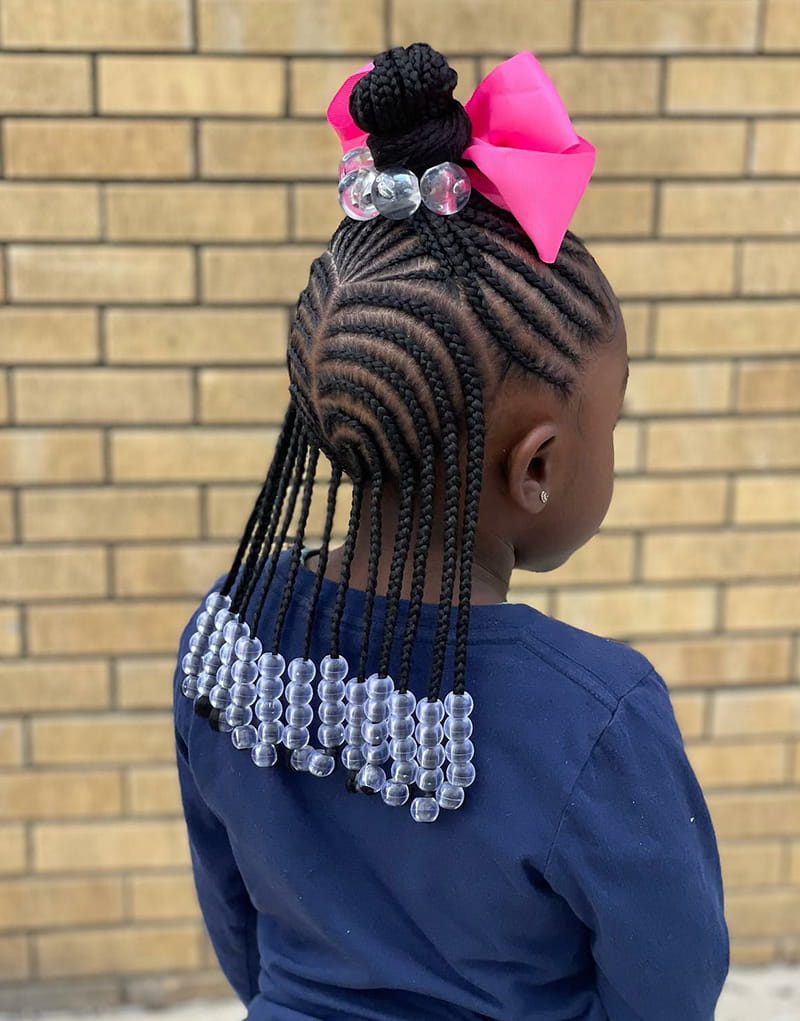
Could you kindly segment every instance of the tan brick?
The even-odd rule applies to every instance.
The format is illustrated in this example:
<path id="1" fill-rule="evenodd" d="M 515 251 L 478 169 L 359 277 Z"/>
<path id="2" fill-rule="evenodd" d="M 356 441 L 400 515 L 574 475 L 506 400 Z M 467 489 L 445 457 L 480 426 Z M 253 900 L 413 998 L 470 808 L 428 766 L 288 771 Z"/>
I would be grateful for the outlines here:
<path id="1" fill-rule="evenodd" d="M 143 926 L 46 934 L 36 937 L 40 973 L 44 977 L 113 974 L 117 975 L 164 970 L 184 970 L 196 968 L 199 964 L 199 943 L 195 926 L 175 925 Z"/>
<path id="2" fill-rule="evenodd" d="M 674 112 L 766 113 L 773 114 L 800 111 L 800 59 L 776 59 L 766 56 L 718 57 L 706 60 L 676 57 L 669 60 L 667 75 L 666 96 L 667 110 Z"/>
<path id="3" fill-rule="evenodd" d="M 769 361 L 745 362 L 740 365 L 737 386 L 736 407 L 742 411 L 796 411 L 798 407 L 797 395 L 800 390 L 800 360 L 771 360 Z"/>
<path id="4" fill-rule="evenodd" d="M 795 50 L 800 49 L 800 21 L 797 16 L 797 9 L 795 0 L 765 0 L 766 8 L 764 34 L 764 45 L 767 50 Z"/>
<path id="5" fill-rule="evenodd" d="M 783 846 L 777 842 L 733 842 L 723 841 L 719 845 L 723 876 L 726 887 L 763 885 L 780 883 L 782 876 Z"/>
<path id="6" fill-rule="evenodd" d="M 631 358 L 642 357 L 648 354 L 651 316 L 651 308 L 649 303 L 643 302 L 627 301 L 621 303 L 627 337 L 628 354 Z"/>
<path id="7" fill-rule="evenodd" d="M 777 629 L 795 629 L 797 625 L 797 608 L 800 604 L 800 583 L 796 584 L 757 584 L 728 589 L 725 594 L 724 606 L 725 616 L 725 627 L 730 630 Z"/>
<path id="8" fill-rule="evenodd" d="M 637 0 L 593 0 L 583 5 L 580 40 L 580 48 L 584 50 L 682 52 L 692 50 L 735 51 L 755 49 L 758 7 L 758 0 L 692 0 L 691 4 L 682 0 L 651 0 L 647 4 Z"/>
<path id="9" fill-rule="evenodd" d="M 287 193 L 284 187 L 273 185 L 180 185 L 114 185 L 107 188 L 108 238 L 124 240 L 181 240 L 204 241 L 229 240 L 281 240 L 287 237 Z"/>
<path id="10" fill-rule="evenodd" d="M 790 675 L 790 639 L 783 637 L 739 637 L 732 634 L 719 637 L 685 638 L 678 640 L 659 640 L 636 643 L 636 647 L 654 663 L 671 688 L 677 686 L 722 686 L 777 682 L 788 680 Z"/>
<path id="11" fill-rule="evenodd" d="M 732 183 L 698 184 L 666 183 L 662 189 L 661 232 L 665 235 L 739 236 L 745 234 L 775 235 L 794 234 L 800 231 L 800 183 L 760 183 L 736 182 Z"/>
<path id="12" fill-rule="evenodd" d="M 100 547 L 62 548 L 42 548 L 16 546 L 0 550 L 0 574 L 3 578 L 3 590 L 5 598 L 23 600 L 42 598 L 101 596 L 107 594 L 106 563 L 106 551 Z"/>
<path id="13" fill-rule="evenodd" d="M 108 877 L 83 877 L 78 879 L 29 878 L 0 881 L 0 929 L 18 929 L 23 919 L 26 927 L 32 929 L 120 921 L 123 917 L 122 883 L 120 879 Z"/>
<path id="14" fill-rule="evenodd" d="M 284 109 L 284 73 L 282 61 L 276 59 L 199 57 L 195 56 L 105 56 L 98 60 L 98 90 L 100 110 L 105 113 L 178 114 L 213 115 L 280 115 Z"/>
<path id="15" fill-rule="evenodd" d="M 766 523 L 777 524 L 795 524 L 800 517 L 800 476 L 791 474 L 770 476 L 761 473 L 757 476 L 738 478 L 735 483 L 734 519 L 737 523 L 756 524 Z"/>
<path id="16" fill-rule="evenodd" d="M 12 493 L 8 490 L 0 490 L 0 541 L 5 542 L 12 542 L 15 537 L 15 526 Z"/>
<path id="17" fill-rule="evenodd" d="M 800 531 L 730 531 L 719 532 L 700 531 L 680 534 L 666 533 L 645 536 L 643 548 L 643 578 L 650 580 L 732 579 L 739 578 L 796 576 L 800 562 Z"/>
<path id="18" fill-rule="evenodd" d="M 722 355 L 751 354 L 757 345 L 758 353 L 769 354 L 793 350 L 797 347 L 796 324 L 800 315 L 800 303 L 788 301 L 737 300 L 710 302 L 670 302 L 656 306 L 656 354 L 701 356 L 707 354 Z"/>
<path id="19" fill-rule="evenodd" d="M 20 764 L 23 758 L 22 729 L 21 723 L 0 719 L 0 766 L 6 765 L 10 766 Z"/>
<path id="20" fill-rule="evenodd" d="M 714 696 L 712 708 L 712 733 L 723 737 L 734 736 L 792 734 L 800 733 L 800 691 L 774 691 L 719 693 Z"/>
<path id="21" fill-rule="evenodd" d="M 702 742 L 689 742 L 685 750 L 703 788 L 779 783 L 785 778 L 786 747 L 782 742 L 735 743 Z"/>
<path id="22" fill-rule="evenodd" d="M 800 885 L 800 843 L 793 843 L 791 849 L 792 853 L 790 867 L 790 880 L 792 883 Z"/>
<path id="23" fill-rule="evenodd" d="M 224 303 L 251 302 L 295 302 L 300 292 L 307 285 L 311 263 L 320 253 L 318 248 L 305 246 L 258 248 L 231 248 L 220 246 L 203 250 L 201 257 L 202 289 L 204 301 Z"/>
<path id="24" fill-rule="evenodd" d="M 551 58 L 543 61 L 543 65 L 555 84 L 571 116 L 602 114 L 633 114 L 656 113 L 658 109 L 658 63 L 657 59 L 637 58 L 622 60 L 615 58 L 572 56 Z M 485 66 L 484 74 L 490 70 L 491 66 Z"/>
<path id="25" fill-rule="evenodd" d="M 592 253 L 619 297 L 674 296 L 694 296 L 727 294 L 732 292 L 734 277 L 734 244 L 725 242 L 698 242 L 694 243 L 642 241 L 627 241 L 623 243 L 598 241 L 592 247 Z"/>
<path id="26" fill-rule="evenodd" d="M 622 478 L 615 482 L 614 496 L 604 528 L 657 528 L 661 526 L 715 524 L 721 523 L 725 518 L 727 482 L 720 478 L 696 479 Z"/>
<path id="27" fill-rule="evenodd" d="M 135 920 L 159 920 L 192 919 L 198 917 L 199 911 L 195 887 L 190 874 L 173 872 L 165 874 L 140 875 L 131 877 L 130 888 L 132 915 Z"/>
<path id="28" fill-rule="evenodd" d="M 285 367 L 258 371 L 251 369 L 215 369 L 201 370 L 199 376 L 200 421 L 213 423 L 264 423 L 278 425 L 283 421 L 289 396 L 288 388 L 289 382 Z"/>
<path id="29" fill-rule="evenodd" d="M 119 815 L 122 810 L 121 781 L 118 772 L 95 770 L 89 771 L 59 770 L 55 772 L 38 770 L 0 774 L 0 815 L 12 819 L 51 819 L 63 817 Z"/>
<path id="30" fill-rule="evenodd" d="M 273 454 L 276 430 L 261 427 L 248 429 L 209 428 L 189 430 L 121 430 L 112 432 L 112 452 L 113 478 L 122 481 L 143 481 L 167 478 L 175 480 L 226 480 L 235 481 L 262 479 Z"/>
<path id="31" fill-rule="evenodd" d="M 671 699 L 676 718 L 682 734 L 685 739 L 700 737 L 704 735 L 705 728 L 706 698 L 704 694 L 672 694 Z"/>
<path id="32" fill-rule="evenodd" d="M 484 0 L 441 0 L 433 6 L 425 0 L 406 0 L 392 6 L 391 45 L 408 45 L 419 38 L 422 26 L 425 40 L 435 47 L 448 53 L 475 52 L 476 40 L 480 39 L 480 50 L 485 53 L 504 53 L 525 49 L 534 49 L 536 53 L 568 50 L 571 44 L 574 12 L 571 4 L 559 4 L 545 7 L 530 4 L 525 0 L 494 0 L 490 16 Z"/>
<path id="33" fill-rule="evenodd" d="M 5 423 L 9 421 L 8 392 L 8 386 L 10 386 L 10 380 L 7 387 L 5 372 L 0 380 L 0 423 Z"/>
<path id="34" fill-rule="evenodd" d="M 161 601 L 103 603 L 77 602 L 61 605 L 42 605 L 29 607 L 30 648 L 34 655 L 64 653 L 84 654 L 138 652 L 144 649 L 153 652 L 170 652 L 176 647 L 180 632 L 194 606 L 187 601 Z"/>
<path id="35" fill-rule="evenodd" d="M 98 660 L 46 661 L 28 660 L 0 662 L 0 689 L 3 693 L 0 712 L 13 714 L 40 711 L 45 707 L 50 711 L 62 709 L 92 709 L 108 707 L 109 701 L 108 663 Z"/>
<path id="36" fill-rule="evenodd" d="M 790 120 L 783 118 L 777 120 L 755 121 L 752 160 L 752 170 L 758 174 L 785 175 L 791 176 L 800 173 L 800 120 Z"/>
<path id="37" fill-rule="evenodd" d="M 649 184 L 598 181 L 587 191 L 584 200 L 580 203 L 569 228 L 581 237 L 623 236 L 649 235 L 652 231 L 655 198 L 653 186 Z"/>
<path id="38" fill-rule="evenodd" d="M 59 0 L 5 0 L 0 13 L 0 36 L 8 47 L 59 49 L 118 49 L 137 48 L 160 49 L 188 48 L 190 36 L 189 0 L 72 0 L 67 10 Z"/>
<path id="39" fill-rule="evenodd" d="M 797 916 L 800 911 L 800 891 L 783 890 L 748 892 L 733 892 L 726 899 L 726 916 L 732 938 L 747 936 L 777 935 L 794 930 Z"/>
<path id="40" fill-rule="evenodd" d="M 94 239 L 99 237 L 99 206 L 98 191 L 96 185 L 80 184 L 60 185 L 2 182 L 0 186 L 0 233 L 6 241 L 34 239 Z"/>
<path id="41" fill-rule="evenodd" d="M 556 596 L 556 616 L 582 629 L 612 636 L 628 636 L 709 630 L 713 626 L 715 611 L 715 593 L 711 587 L 689 586 L 662 588 L 651 586 L 631 586 L 622 588 L 606 588 L 595 591 L 574 591 L 558 592 Z"/>
<path id="42" fill-rule="evenodd" d="M 3 339 L 2 357 L 5 363 L 92 362 L 97 359 L 97 313 L 94 309 L 56 308 L 39 309 L 7 307 L 0 308 L 0 333 Z"/>
<path id="43" fill-rule="evenodd" d="M 85 763 L 117 763 L 163 761 L 174 758 L 173 739 L 170 722 L 164 714 L 116 714 L 46 717 L 31 721 L 31 741 L 33 762 L 43 764 Z"/>
<path id="44" fill-rule="evenodd" d="M 192 300 L 194 295 L 194 261 L 191 249 L 185 246 L 156 247 L 109 245 L 41 245 L 37 246 L 13 245 L 8 248 L 11 265 L 10 284 L 15 300 L 39 301 L 68 300 L 98 302 L 183 302 Z"/>
<path id="45" fill-rule="evenodd" d="M 800 290 L 800 242 L 783 241 L 763 242 L 747 242 L 743 243 L 742 273 L 743 277 L 742 288 L 744 293 L 756 295 L 781 294 L 796 295 Z M 792 346 L 796 346 L 796 333 L 792 338 Z"/>
<path id="46" fill-rule="evenodd" d="M 617 473 L 627 473 L 641 470 L 641 448 L 642 430 L 639 422 L 623 421 L 617 425 L 614 435 L 615 466 Z"/>
<path id="47" fill-rule="evenodd" d="M 294 192 L 295 215 L 294 224 L 294 236 L 301 241 L 317 241 L 326 243 L 342 219 L 342 210 L 329 184 L 320 185 L 310 184 L 295 185 Z"/>
<path id="48" fill-rule="evenodd" d="M 172 763 L 169 767 L 161 768 L 133 769 L 128 772 L 127 781 L 128 810 L 131 815 L 167 815 L 176 816 L 181 814 L 181 804 L 177 771 Z"/>
<path id="49" fill-rule="evenodd" d="M 637 119 L 601 120 L 579 119 L 575 121 L 576 131 L 595 145 L 598 151 L 595 175 L 599 177 L 630 176 L 686 177 L 710 176 L 737 176 L 745 169 L 745 122 L 671 118 L 656 120 Z"/>
<path id="50" fill-rule="evenodd" d="M 210 121 L 200 124 L 200 158 L 203 177 L 287 178 L 291 179 L 316 178 L 328 175 L 333 183 L 342 149 L 334 132 L 326 122 L 277 120 L 269 122 L 243 121 Z"/>
<path id="51" fill-rule="evenodd" d="M 26 540 L 90 539 L 124 539 L 189 538 L 198 536 L 200 528 L 198 493 L 191 487 L 110 487 L 84 488 L 71 490 L 47 489 L 30 490 L 22 494 L 22 521 L 23 535 Z"/>
<path id="52" fill-rule="evenodd" d="M 78 481 L 96 481 L 103 476 L 102 437 L 98 430 L 58 429 L 35 429 L 5 430 L 0 436 L 0 482 L 23 484 L 37 482 Z"/>
<path id="53" fill-rule="evenodd" d="M 784 418 L 752 419 L 741 416 L 737 419 L 685 419 L 662 422 L 651 422 L 648 426 L 647 467 L 652 469 L 690 471 L 697 470 L 752 469 L 775 468 L 800 466 L 800 419 Z"/>
<path id="54" fill-rule="evenodd" d="M 147 656 L 127 659 L 119 658 L 117 662 L 117 703 L 120 709 L 128 709 L 171 708 L 173 695 L 171 683 L 176 666 L 177 644 L 176 639 L 174 656 L 160 657 Z"/>
<path id="55" fill-rule="evenodd" d="M 778 837 L 800 835 L 800 792 L 788 791 L 755 791 L 747 793 L 712 793 L 707 797 L 708 804 L 718 839 L 757 837 Z"/>
<path id="56" fill-rule="evenodd" d="M 172 867 L 186 865 L 189 860 L 185 822 L 162 820 L 153 821 L 125 820 L 117 822 L 51 823 L 34 824 L 33 841 L 35 867 L 37 871 L 84 872 L 89 869 L 107 870 Z"/>
<path id="57" fill-rule="evenodd" d="M 212 486 L 208 488 L 208 501 L 207 506 L 209 535 L 215 538 L 238 538 L 242 533 L 259 488 L 236 485 Z M 311 506 L 307 530 L 307 537 L 309 544 L 316 542 L 321 533 L 325 509 L 325 489 L 318 480 Z M 332 538 L 338 541 L 346 532 L 350 503 L 349 489 L 346 482 L 338 499 L 334 518 Z"/>
<path id="58" fill-rule="evenodd" d="M 107 357 L 110 362 L 174 363 L 178 364 L 207 365 L 218 362 L 251 364 L 277 362 L 284 364 L 288 330 L 286 312 L 280 309 L 193 309 L 167 310 L 111 309 L 107 315 Z"/>
<path id="59" fill-rule="evenodd" d="M 732 368 L 731 364 L 714 361 L 705 362 L 697 360 L 680 362 L 656 360 L 649 362 L 636 362 L 631 365 L 630 376 L 625 401 L 625 413 L 629 415 L 648 415 L 724 411 L 728 410 L 730 402 Z"/>
<path id="60" fill-rule="evenodd" d="M 11 874 L 25 871 L 27 860 L 25 827 L 18 823 L 12 824 L 0 824 L 0 874 Z M 0 959 L 3 954 L 0 950 Z"/>
<path id="61" fill-rule="evenodd" d="M 25 113 L 89 113 L 91 109 L 91 72 L 90 59 L 86 56 L 47 56 L 6 53 L 0 56 L 0 109 L 4 114 Z"/>
<path id="62" fill-rule="evenodd" d="M 21 649 L 21 626 L 19 609 L 15 607 L 0 607 L 0 657 L 10 657 L 19 656 Z"/>
<path id="63" fill-rule="evenodd" d="M 192 172 L 192 149 L 190 124 L 183 122 L 171 121 L 98 118 L 45 120 L 38 119 L 7 119 L 4 126 L 5 170 L 7 177 L 92 178 L 134 178 L 189 177 Z"/>
<path id="64" fill-rule="evenodd" d="M 281 54 L 306 51 L 309 47 L 309 26 L 313 24 L 313 47 L 315 51 L 334 54 L 342 52 L 363 53 L 371 56 L 383 48 L 383 4 L 364 3 L 354 18 L 352 5 L 344 0 L 270 0 L 269 16 L 265 18 L 264 9 L 250 0 L 197 0 L 200 49 L 233 52 L 261 51 Z M 360 65 L 356 60 L 353 70 Z"/>
<path id="65" fill-rule="evenodd" d="M 0 938 L 0 980 L 5 981 L 21 980 L 30 977 L 28 946 L 28 939 L 24 936 L 8 936 Z"/>
<path id="66" fill-rule="evenodd" d="M 188 422 L 192 417 L 192 379 L 188 370 L 83 368 L 79 369 L 39 369 L 33 370 L 18 370 L 13 377 L 13 381 L 17 419 L 21 423 L 81 422 L 86 423 L 129 422 L 133 423 Z"/>
<path id="67" fill-rule="evenodd" d="M 547 573 L 547 582 L 562 585 L 584 584 L 596 582 L 621 582 L 631 580 L 633 575 L 633 541 L 630 537 L 599 535 L 575 553 L 565 564 L 555 571 Z M 531 587 L 532 574 L 521 571 L 512 575 L 511 590 L 527 588 Z M 542 581 L 541 576 L 537 576 L 535 582 Z"/>
<path id="68" fill-rule="evenodd" d="M 134 546 L 115 549 L 114 576 L 116 580 L 116 595 L 125 597 L 150 596 L 196 595 L 205 590 L 213 579 L 229 569 L 235 553 L 234 544 L 202 542 L 176 545 Z"/>

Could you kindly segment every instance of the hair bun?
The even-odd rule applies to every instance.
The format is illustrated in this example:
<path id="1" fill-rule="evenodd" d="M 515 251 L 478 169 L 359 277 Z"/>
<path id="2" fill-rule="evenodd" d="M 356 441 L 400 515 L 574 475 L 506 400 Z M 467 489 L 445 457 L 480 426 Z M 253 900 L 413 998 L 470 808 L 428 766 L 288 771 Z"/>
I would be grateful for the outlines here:
<path id="1" fill-rule="evenodd" d="M 429 167 L 445 161 L 456 161 L 461 157 L 471 138 L 471 123 L 463 106 L 452 96 L 458 77 L 443 55 L 425 43 L 415 43 L 407 47 L 395 47 L 374 57 L 374 68 L 356 83 L 350 96 L 350 112 L 356 124 L 369 134 L 367 142 L 378 170 L 401 165 L 420 175 Z"/>

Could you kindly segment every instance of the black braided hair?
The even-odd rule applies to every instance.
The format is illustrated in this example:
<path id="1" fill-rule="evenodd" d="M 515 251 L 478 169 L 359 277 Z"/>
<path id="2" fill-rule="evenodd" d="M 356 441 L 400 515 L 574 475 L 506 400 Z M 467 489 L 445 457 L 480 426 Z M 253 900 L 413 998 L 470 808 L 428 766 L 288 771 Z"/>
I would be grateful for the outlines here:
<path id="1" fill-rule="evenodd" d="M 299 500 L 300 510 L 272 636 L 273 652 L 277 652 L 298 571 L 320 453 L 331 465 L 324 524 L 303 645 L 303 657 L 309 656 L 340 484 L 346 475 L 352 482 L 350 515 L 342 549 L 339 582 L 329 624 L 329 654 L 339 656 L 341 625 L 359 528 L 369 528 L 365 611 L 360 656 L 354 671 L 362 679 L 369 670 L 370 635 L 384 530 L 382 504 L 388 486 L 399 493 L 399 513 L 389 568 L 377 674 L 387 676 L 401 597 L 410 572 L 407 613 L 400 652 L 398 687 L 407 690 L 435 524 L 442 534 L 443 562 L 427 696 L 437 698 L 443 685 L 453 600 L 457 601 L 452 685 L 457 693 L 465 690 L 473 560 L 481 489 L 486 414 L 504 378 L 511 374 L 541 380 L 566 400 L 574 390 L 588 348 L 608 338 L 616 327 L 617 305 L 610 288 L 582 241 L 568 230 L 554 264 L 546 264 L 513 216 L 474 192 L 464 210 L 452 217 L 439 217 L 422 207 L 407 220 L 341 221 L 326 250 L 312 263 L 308 283 L 298 299 L 287 351 L 290 403 L 270 469 L 247 525 L 223 591 L 234 589 L 233 610 L 244 610 L 260 584 L 251 630 L 255 631 Z M 377 169 L 403 166 L 420 175 L 436 163 L 460 160 L 472 134 L 469 118 L 452 93 L 458 78 L 443 56 L 424 43 L 379 53 L 372 70 L 355 84 L 350 101 L 351 115 L 365 132 Z M 440 489 L 442 521 L 433 520 Z"/>

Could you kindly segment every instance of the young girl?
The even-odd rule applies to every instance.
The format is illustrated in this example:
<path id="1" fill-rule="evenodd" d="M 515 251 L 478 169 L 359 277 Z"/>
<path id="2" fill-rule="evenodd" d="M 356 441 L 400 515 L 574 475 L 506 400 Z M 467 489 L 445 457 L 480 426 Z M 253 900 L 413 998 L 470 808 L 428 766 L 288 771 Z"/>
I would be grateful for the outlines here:
<path id="1" fill-rule="evenodd" d="M 626 335 L 618 303 L 593 258 L 566 226 L 592 171 L 594 149 L 576 134 L 553 86 L 532 54 L 519 54 L 487 76 L 465 108 L 451 98 L 456 76 L 439 53 L 417 43 L 381 54 L 344 83 L 328 113 L 346 149 L 338 192 L 346 214 L 299 299 L 288 348 L 290 402 L 275 454 L 229 574 L 216 582 L 182 634 L 175 685 L 177 759 L 199 902 L 220 964 L 254 1021 L 497 1019 L 511 1021 L 710 1021 L 729 963 L 720 873 L 713 828 L 661 678 L 641 654 L 506 600 L 511 570 L 548 571 L 561 564 L 599 529 L 612 495 L 614 433 L 627 379 Z M 312 496 L 323 498 L 323 540 L 315 551 L 303 545 Z M 347 493 L 351 510 L 344 544 L 329 549 L 336 505 Z"/>

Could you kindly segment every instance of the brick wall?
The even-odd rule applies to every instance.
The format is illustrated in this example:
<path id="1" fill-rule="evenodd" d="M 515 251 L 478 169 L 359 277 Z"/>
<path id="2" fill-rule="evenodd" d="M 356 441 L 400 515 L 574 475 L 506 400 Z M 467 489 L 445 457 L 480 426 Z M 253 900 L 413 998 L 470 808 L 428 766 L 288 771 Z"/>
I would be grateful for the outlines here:
<path id="1" fill-rule="evenodd" d="M 2 116 L 0 386 L 0 588 L 0 1004 L 88 1005 L 223 992 L 195 907 L 173 767 L 168 704 L 176 635 L 204 586 L 226 567 L 269 457 L 286 392 L 282 356 L 289 309 L 338 217 L 332 182 L 339 149 L 322 116 L 326 101 L 346 72 L 386 45 L 425 38 L 447 51 L 461 72 L 463 99 L 483 71 L 516 49 L 534 48 L 559 86 L 580 130 L 600 148 L 596 176 L 574 220 L 625 303 L 632 359 L 630 392 L 618 442 L 619 478 L 615 501 L 602 534 L 555 575 L 515 578 L 513 595 L 592 630 L 628 639 L 654 660 L 669 682 L 692 761 L 706 790 L 721 842 L 735 960 L 753 962 L 800 958 L 800 651 L 793 636 L 800 604 L 800 342 L 800 8 L 789 0 L 251 0 L 0 0 L 0 112 Z"/>

